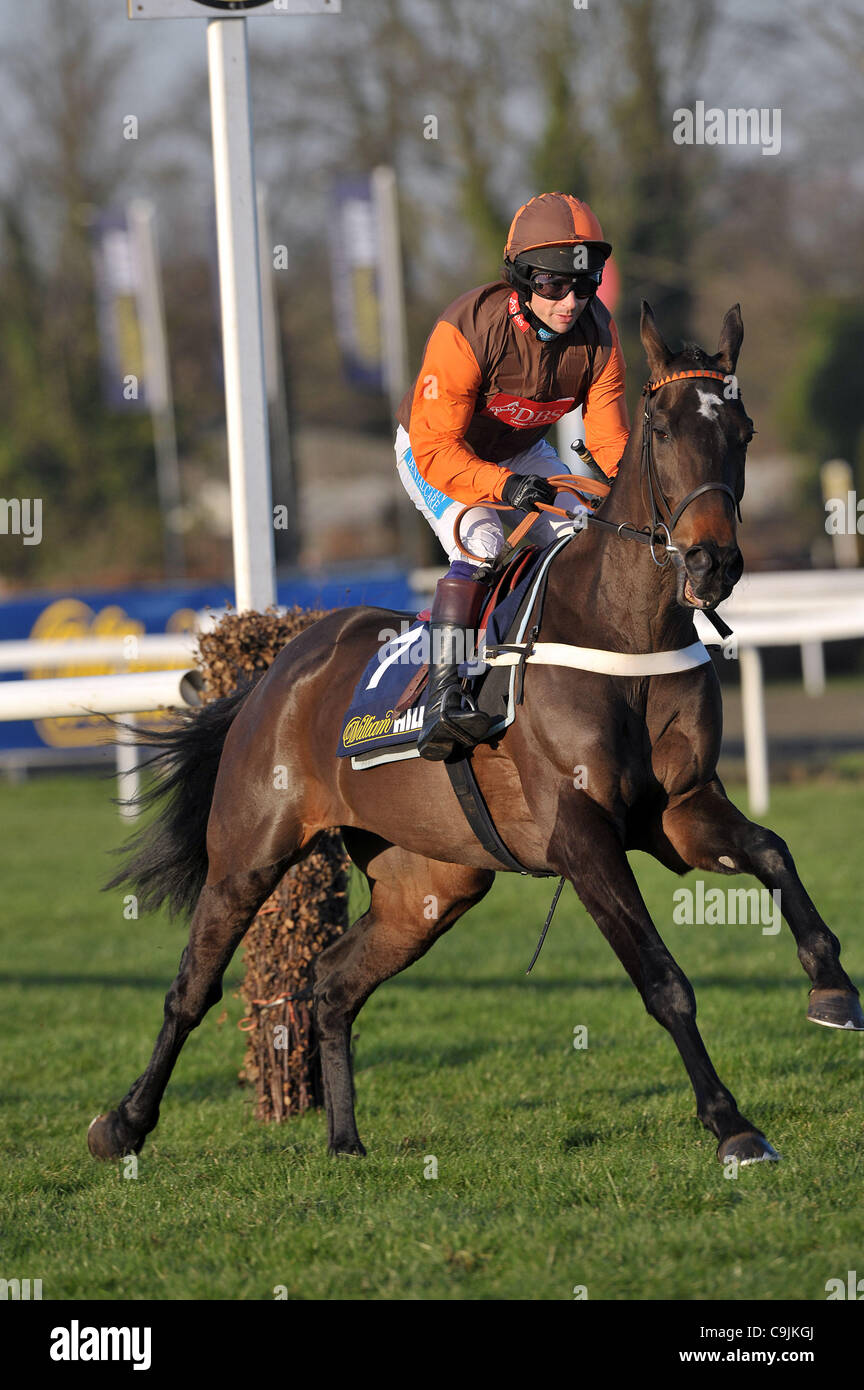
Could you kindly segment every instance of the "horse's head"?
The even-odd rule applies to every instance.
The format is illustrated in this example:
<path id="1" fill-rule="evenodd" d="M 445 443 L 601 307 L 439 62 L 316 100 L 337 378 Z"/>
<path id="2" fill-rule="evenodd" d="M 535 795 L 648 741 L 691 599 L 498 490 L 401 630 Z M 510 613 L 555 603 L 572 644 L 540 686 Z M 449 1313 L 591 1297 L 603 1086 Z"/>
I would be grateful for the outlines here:
<path id="1" fill-rule="evenodd" d="M 678 557 L 678 601 L 689 608 L 710 609 L 729 596 L 744 567 L 737 541 L 736 515 L 743 492 L 746 450 L 754 427 L 743 406 L 734 373 L 744 333 L 739 304 L 725 315 L 717 352 L 712 355 L 690 344 L 675 354 L 664 343 L 648 302 L 642 301 L 641 336 L 651 375 L 642 396 L 642 493 L 663 541 L 667 532 Z"/>

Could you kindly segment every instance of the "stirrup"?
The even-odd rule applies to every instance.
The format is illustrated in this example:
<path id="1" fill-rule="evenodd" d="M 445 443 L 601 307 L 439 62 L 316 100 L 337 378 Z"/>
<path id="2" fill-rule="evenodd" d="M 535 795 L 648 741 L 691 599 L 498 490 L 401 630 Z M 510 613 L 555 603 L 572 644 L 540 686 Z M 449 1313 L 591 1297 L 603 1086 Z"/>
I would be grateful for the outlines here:
<path id="1" fill-rule="evenodd" d="M 444 687 L 437 710 L 429 723 L 424 722 L 417 744 L 419 755 L 428 760 L 442 760 L 461 748 L 472 748 L 489 736 L 495 720 L 492 716 L 476 708 L 471 697 L 467 697 L 469 702 L 467 708 L 463 704 L 463 694 L 457 683 Z M 454 693 L 458 699 L 458 706 L 453 699 Z"/>

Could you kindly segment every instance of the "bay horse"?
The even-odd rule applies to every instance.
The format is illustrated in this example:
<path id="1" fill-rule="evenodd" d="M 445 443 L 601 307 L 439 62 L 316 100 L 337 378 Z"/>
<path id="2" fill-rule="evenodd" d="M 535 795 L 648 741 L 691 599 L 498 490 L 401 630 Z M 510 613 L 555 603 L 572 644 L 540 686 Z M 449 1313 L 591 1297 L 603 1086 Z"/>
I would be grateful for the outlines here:
<path id="1" fill-rule="evenodd" d="M 254 917 L 286 871 L 309 853 L 321 831 L 336 827 L 372 889 L 369 910 L 316 962 L 314 996 L 331 1154 L 364 1155 L 355 1120 L 349 1033 L 359 1010 L 378 985 L 416 961 L 488 891 L 501 864 L 469 834 L 444 764 L 416 759 L 356 771 L 336 751 L 341 722 L 357 680 L 380 644 L 382 629 L 398 629 L 400 615 L 364 606 L 335 611 L 295 636 L 256 684 L 182 717 L 173 732 L 160 733 L 164 777 L 153 790 L 163 812 L 138 838 L 120 875 L 109 884 L 133 883 L 143 904 L 192 912 L 189 939 L 164 1005 L 164 1020 L 148 1066 L 116 1108 L 93 1119 L 88 1148 L 101 1159 L 139 1151 L 158 1121 L 160 1101 L 184 1041 L 221 996 L 222 975 Z M 841 967 L 839 944 L 805 891 L 786 844 L 772 831 L 750 821 L 728 800 L 716 771 L 721 739 L 721 694 L 711 662 L 672 673 L 632 677 L 532 664 L 524 669 L 524 701 L 504 734 L 472 754 L 476 778 L 504 842 L 527 870 L 568 879 L 632 979 L 649 1014 L 671 1033 L 693 1086 L 699 1119 L 716 1138 L 718 1159 L 750 1163 L 779 1156 L 720 1081 L 697 1029 L 695 993 L 649 917 L 626 852 L 644 850 L 679 876 L 691 869 L 753 875 L 778 898 L 811 985 L 807 1017 L 828 1026 L 864 1029 L 858 992 Z M 573 536 L 552 561 L 542 622 L 542 640 L 622 653 L 666 653 L 694 643 L 694 609 L 711 609 L 728 596 L 743 570 L 736 523 L 752 426 L 737 392 L 736 366 L 744 331 L 738 305 L 726 314 L 715 355 L 691 345 L 671 353 L 644 301 L 640 333 L 650 372 L 639 425 L 631 431 L 614 487 L 598 513 L 601 523 Z M 628 544 L 647 519 L 649 545 Z M 657 563 L 663 540 L 676 563 Z"/>

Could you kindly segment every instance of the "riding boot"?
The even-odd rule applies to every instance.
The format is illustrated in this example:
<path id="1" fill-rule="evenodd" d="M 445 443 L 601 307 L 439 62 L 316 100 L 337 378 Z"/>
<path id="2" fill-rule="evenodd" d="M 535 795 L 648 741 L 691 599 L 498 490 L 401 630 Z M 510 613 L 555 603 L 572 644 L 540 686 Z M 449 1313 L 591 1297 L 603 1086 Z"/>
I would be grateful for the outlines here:
<path id="1" fill-rule="evenodd" d="M 462 690 L 458 669 L 459 664 L 470 657 L 469 635 L 476 626 L 486 587 L 475 580 L 446 576 L 438 582 L 430 619 L 430 670 L 426 690 L 424 721 L 417 745 L 420 756 L 428 760 L 443 760 L 461 747 L 470 748 L 487 737 L 495 721 L 493 717 L 477 709 L 473 699 Z"/>

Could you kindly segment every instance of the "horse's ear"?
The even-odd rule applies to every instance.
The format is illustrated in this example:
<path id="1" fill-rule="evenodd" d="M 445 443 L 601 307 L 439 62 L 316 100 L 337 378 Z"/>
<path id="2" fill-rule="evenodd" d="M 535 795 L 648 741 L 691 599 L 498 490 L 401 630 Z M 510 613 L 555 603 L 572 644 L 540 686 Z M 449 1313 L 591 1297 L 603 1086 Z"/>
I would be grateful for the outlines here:
<path id="1" fill-rule="evenodd" d="M 741 314 L 740 305 L 736 303 L 726 314 L 720 336 L 717 355 L 718 365 L 729 374 L 734 374 L 743 338 L 743 323 Z"/>
<path id="2" fill-rule="evenodd" d="M 646 354 L 650 376 L 662 376 L 673 356 L 663 339 L 657 327 L 653 312 L 648 302 L 643 299 L 641 305 L 640 337 Z"/>

